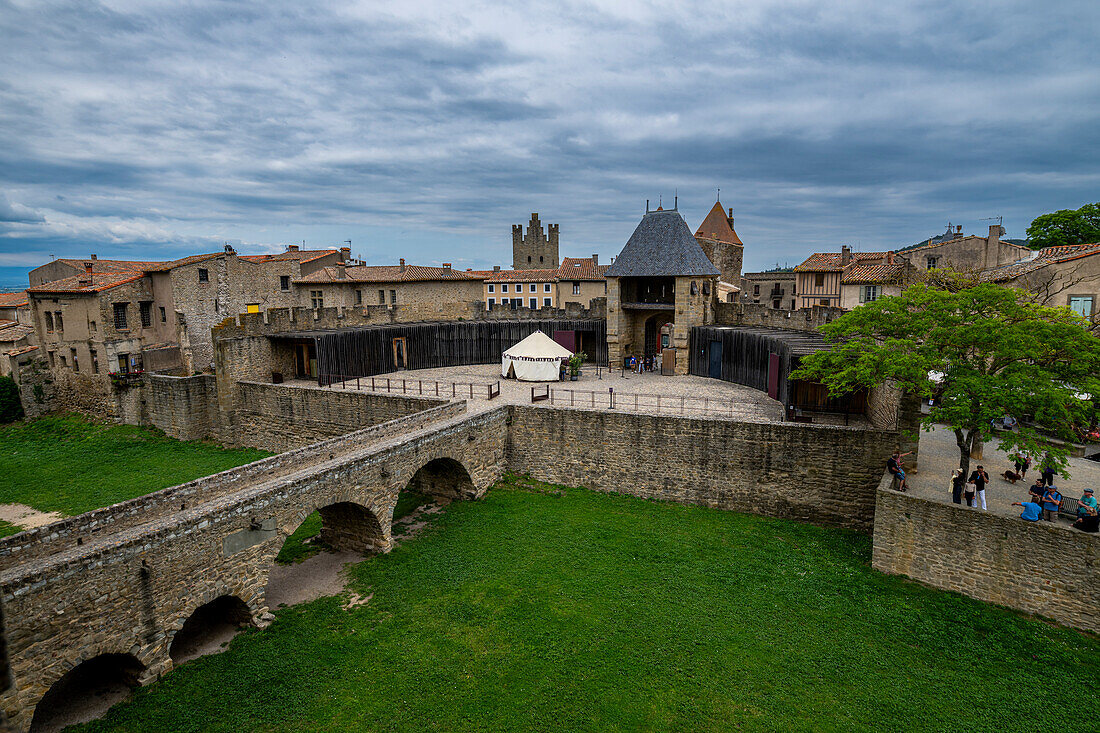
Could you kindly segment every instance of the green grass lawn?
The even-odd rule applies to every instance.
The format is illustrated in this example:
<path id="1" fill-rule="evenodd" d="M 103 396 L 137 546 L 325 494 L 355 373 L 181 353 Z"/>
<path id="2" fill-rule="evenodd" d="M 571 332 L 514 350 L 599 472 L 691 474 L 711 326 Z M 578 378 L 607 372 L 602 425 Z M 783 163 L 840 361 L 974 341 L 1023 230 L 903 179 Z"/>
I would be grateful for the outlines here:
<path id="1" fill-rule="evenodd" d="M 870 542 L 865 535 L 791 522 L 541 485 L 511 476 L 479 502 L 454 502 L 424 532 L 386 555 L 368 559 L 353 569 L 352 590 L 374 594 L 370 604 L 345 611 L 337 597 L 279 611 L 271 628 L 243 633 L 223 653 L 184 665 L 83 731 L 397 731 L 868 730 L 1093 731 L 1099 706 L 1100 641 L 1013 612 L 876 573 L 869 568 Z"/>
<path id="2" fill-rule="evenodd" d="M 251 449 L 228 450 L 212 444 L 173 440 L 154 430 L 132 426 L 95 424 L 75 415 L 50 416 L 0 427 L 0 503 L 21 503 L 42 511 L 59 511 L 68 515 L 76 515 L 263 458 L 270 453 Z"/>

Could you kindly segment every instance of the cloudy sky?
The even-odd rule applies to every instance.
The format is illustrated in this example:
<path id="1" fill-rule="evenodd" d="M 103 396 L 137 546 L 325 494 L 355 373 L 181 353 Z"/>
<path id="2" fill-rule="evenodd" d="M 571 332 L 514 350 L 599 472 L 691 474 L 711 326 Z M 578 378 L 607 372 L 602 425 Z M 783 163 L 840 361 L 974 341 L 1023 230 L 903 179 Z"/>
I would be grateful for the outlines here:
<path id="1" fill-rule="evenodd" d="M 346 239 L 368 263 L 453 261 L 458 268 L 510 262 L 510 227 L 533 212 L 560 224 L 563 254 L 613 256 L 632 232 L 647 200 L 669 202 L 678 191 L 681 211 L 694 229 L 720 192 L 723 203 L 734 208 L 748 269 L 801 261 L 807 253 L 849 243 L 864 250 L 902 246 L 940 232 L 950 220 L 972 233 L 986 230 L 985 217 L 1002 215 L 1009 236 L 1021 236 L 1035 215 L 1100 199 L 1100 4 L 1094 0 L 912 2 L 789 0 L 473 3 L 420 0 L 320 3 L 0 0 L 0 285 L 24 282 L 26 269 L 55 256 L 159 259 L 234 245 L 242 252 L 281 250 L 289 242 L 336 246 Z"/>

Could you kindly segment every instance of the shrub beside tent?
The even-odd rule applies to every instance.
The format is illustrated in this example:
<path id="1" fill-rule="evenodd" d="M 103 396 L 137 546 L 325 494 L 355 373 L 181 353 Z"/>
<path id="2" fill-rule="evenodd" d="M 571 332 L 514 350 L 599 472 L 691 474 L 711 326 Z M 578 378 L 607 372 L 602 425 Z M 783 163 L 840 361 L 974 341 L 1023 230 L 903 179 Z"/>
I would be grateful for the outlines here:
<path id="1" fill-rule="evenodd" d="M 558 381 L 562 362 L 567 360 L 574 354 L 541 331 L 536 331 L 504 352 L 502 356 L 502 376 L 523 381 Z"/>

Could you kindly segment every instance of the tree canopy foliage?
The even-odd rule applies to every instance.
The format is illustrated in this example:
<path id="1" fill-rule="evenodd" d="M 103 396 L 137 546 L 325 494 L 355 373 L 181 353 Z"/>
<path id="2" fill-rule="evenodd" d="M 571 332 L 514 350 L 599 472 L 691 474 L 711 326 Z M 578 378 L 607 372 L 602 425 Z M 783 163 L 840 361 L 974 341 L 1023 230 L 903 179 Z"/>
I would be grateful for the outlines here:
<path id="1" fill-rule="evenodd" d="M 1100 241 L 1100 203 L 1087 204 L 1076 210 L 1065 209 L 1041 215 L 1033 220 L 1027 231 L 1029 246 L 1035 249 L 1052 246 L 1071 245 L 1096 242 Z"/>
<path id="2" fill-rule="evenodd" d="M 0 377 L 0 424 L 12 422 L 23 417 L 24 413 L 19 394 L 18 386 L 11 377 Z"/>
<path id="3" fill-rule="evenodd" d="M 1073 440 L 1076 431 L 1096 421 L 1096 399 L 1100 394 L 1100 339 L 1088 331 L 1086 321 L 1067 309 L 1038 306 L 1021 291 L 986 283 L 954 291 L 934 288 L 922 283 L 911 287 L 898 297 L 886 297 L 855 309 L 823 327 L 825 338 L 835 344 L 831 350 L 807 356 L 792 377 L 825 383 L 832 394 L 843 394 L 892 380 L 903 390 L 936 400 L 924 421 L 927 430 L 936 422 L 953 428 L 960 451 L 960 467 L 969 471 L 969 456 L 977 442 L 993 439 L 992 421 L 1009 415 L 1020 421 L 1018 430 L 997 433 L 1002 451 L 1026 451 L 1038 457 L 1049 453 L 1053 465 L 1064 473 L 1067 450 L 1050 439 Z"/>

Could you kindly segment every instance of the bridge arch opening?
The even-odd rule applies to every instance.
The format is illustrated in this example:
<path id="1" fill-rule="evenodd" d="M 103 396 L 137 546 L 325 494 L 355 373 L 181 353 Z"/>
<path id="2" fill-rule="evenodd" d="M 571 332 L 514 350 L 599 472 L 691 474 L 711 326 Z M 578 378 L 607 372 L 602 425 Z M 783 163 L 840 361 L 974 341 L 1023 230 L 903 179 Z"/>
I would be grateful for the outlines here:
<path id="1" fill-rule="evenodd" d="M 54 684 L 36 706 L 30 729 L 34 733 L 51 733 L 72 725 L 89 721 L 101 716 L 115 704 L 129 698 L 132 689 L 139 684 L 139 679 L 145 667 L 138 659 L 129 654 L 104 654 L 83 662 L 68 672 Z"/>
<path id="2" fill-rule="evenodd" d="M 438 458 L 428 462 L 415 473 L 404 490 L 426 496 L 452 500 L 476 497 L 477 490 L 469 473 L 462 463 L 452 458 Z"/>
<path id="3" fill-rule="evenodd" d="M 230 595 L 223 595 L 201 606 L 194 611 L 174 637 L 169 650 L 169 655 L 174 663 L 178 665 L 204 655 L 218 652 L 244 627 L 252 625 L 252 616 L 249 608 L 240 598 Z"/>

